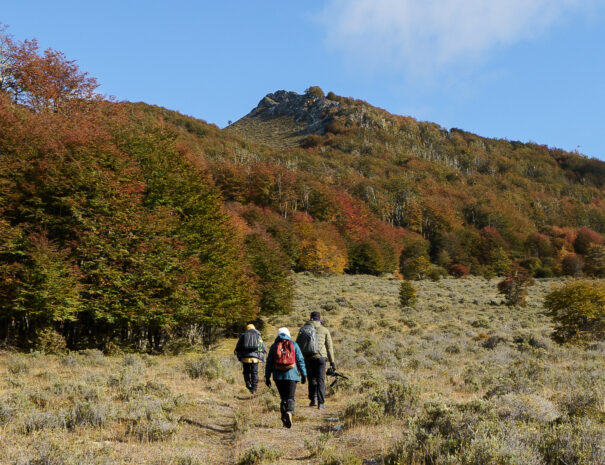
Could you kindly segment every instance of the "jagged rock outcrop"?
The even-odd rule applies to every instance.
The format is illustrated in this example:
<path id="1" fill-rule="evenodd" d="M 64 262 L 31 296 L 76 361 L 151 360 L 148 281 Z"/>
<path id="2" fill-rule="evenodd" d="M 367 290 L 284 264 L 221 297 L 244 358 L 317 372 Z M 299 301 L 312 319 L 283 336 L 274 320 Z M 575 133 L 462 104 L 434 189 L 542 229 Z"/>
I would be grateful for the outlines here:
<path id="1" fill-rule="evenodd" d="M 289 116 L 293 117 L 295 122 L 300 123 L 306 123 L 306 133 L 324 133 L 324 124 L 329 118 L 329 110 L 340 107 L 340 103 L 323 97 L 312 96 L 310 93 L 300 94 L 290 91 L 280 90 L 273 93 L 267 94 L 259 103 L 245 118 L 255 118 L 270 119 L 282 116 Z"/>

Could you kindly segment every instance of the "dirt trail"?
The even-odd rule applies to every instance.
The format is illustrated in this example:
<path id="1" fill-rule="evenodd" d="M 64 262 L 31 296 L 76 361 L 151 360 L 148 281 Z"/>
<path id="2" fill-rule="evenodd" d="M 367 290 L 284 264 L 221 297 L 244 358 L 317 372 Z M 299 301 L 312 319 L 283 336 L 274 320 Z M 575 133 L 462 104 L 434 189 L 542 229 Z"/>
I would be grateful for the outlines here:
<path id="1" fill-rule="evenodd" d="M 202 442 L 211 452 L 208 457 L 208 464 L 236 464 L 247 451 L 264 447 L 269 450 L 278 451 L 279 458 L 273 463 L 286 464 L 310 464 L 317 463 L 319 459 L 314 457 L 314 452 L 322 434 L 339 425 L 333 419 L 339 416 L 342 405 L 333 398 L 327 398 L 327 410 L 319 410 L 308 405 L 307 385 L 297 384 L 295 413 L 291 430 L 283 427 L 280 419 L 279 406 L 280 401 L 274 384 L 270 390 L 264 384 L 262 375 L 260 376 L 258 393 L 252 397 L 243 386 L 243 379 L 237 377 L 234 383 L 204 392 L 196 401 L 194 406 L 181 416 L 181 423 L 197 431 L 197 440 Z"/>
<path id="2" fill-rule="evenodd" d="M 238 400 L 238 409 L 247 413 L 250 423 L 249 427 L 240 437 L 236 438 L 233 445 L 240 455 L 245 451 L 253 447 L 258 447 L 262 445 L 280 452 L 279 464 L 306 464 L 317 463 L 314 459 L 314 448 L 323 433 L 334 427 L 335 423 L 327 420 L 339 416 L 340 406 L 328 400 L 328 409 L 322 410 L 308 406 L 307 387 L 299 383 L 297 387 L 295 413 L 291 429 L 284 428 L 281 423 L 279 411 L 277 409 L 279 405 L 279 398 L 273 386 L 274 397 L 273 401 L 276 411 L 267 412 L 267 406 L 262 404 L 267 400 L 267 395 L 244 400 Z"/>

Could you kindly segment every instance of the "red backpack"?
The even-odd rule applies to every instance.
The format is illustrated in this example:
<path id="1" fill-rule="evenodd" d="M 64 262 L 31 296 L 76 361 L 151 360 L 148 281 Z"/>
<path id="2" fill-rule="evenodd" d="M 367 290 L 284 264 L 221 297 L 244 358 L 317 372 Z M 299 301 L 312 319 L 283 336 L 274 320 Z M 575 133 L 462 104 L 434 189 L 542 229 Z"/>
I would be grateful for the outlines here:
<path id="1" fill-rule="evenodd" d="M 283 339 L 278 342 L 276 346 L 274 361 L 274 366 L 276 370 L 281 371 L 286 371 L 295 367 L 296 365 L 296 358 L 295 349 L 292 341 L 287 339 Z"/>

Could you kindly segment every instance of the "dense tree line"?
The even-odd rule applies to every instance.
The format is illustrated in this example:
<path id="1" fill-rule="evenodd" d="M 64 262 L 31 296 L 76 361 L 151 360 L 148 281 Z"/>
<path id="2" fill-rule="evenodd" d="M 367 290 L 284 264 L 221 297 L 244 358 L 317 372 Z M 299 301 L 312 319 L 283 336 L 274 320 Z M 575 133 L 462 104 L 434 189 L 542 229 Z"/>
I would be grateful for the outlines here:
<path id="1" fill-rule="evenodd" d="M 75 64 L 56 51 L 39 52 L 36 42 L 17 42 L 3 35 L 3 63 L 0 96 L 0 341 L 24 347 L 33 346 L 40 334 L 53 331 L 72 348 L 92 346 L 105 347 L 112 343 L 148 350 L 160 350 L 171 336 L 207 342 L 221 329 L 255 319 L 260 311 L 289 310 L 289 277 L 279 270 L 283 294 L 277 302 L 268 297 L 276 272 L 245 258 L 244 238 L 239 236 L 201 159 L 177 143 L 177 135 L 157 117 L 151 117 L 123 104 L 113 103 L 94 93 L 95 81 L 79 71 Z M 247 246 L 253 256 L 254 242 Z"/>
<path id="2" fill-rule="evenodd" d="M 447 274 L 460 277 L 469 273 L 503 277 L 519 266 L 536 278 L 563 274 L 605 276 L 603 162 L 533 144 L 486 139 L 461 131 L 392 115 L 361 102 L 312 88 L 307 96 L 310 103 L 327 98 L 338 102 L 324 117 L 324 128 L 304 139 L 298 147 L 279 150 L 176 112 L 148 105 L 111 101 L 96 93 L 96 81 L 57 51 L 40 52 L 35 41 L 19 42 L 0 32 L 0 339 L 6 344 L 32 347 L 42 334 L 64 338 L 70 348 L 118 344 L 146 350 L 161 350 L 172 337 L 209 342 L 221 331 L 257 318 L 259 314 L 288 312 L 292 304 L 291 270 L 319 273 L 396 273 L 407 279 L 438 278 Z"/>

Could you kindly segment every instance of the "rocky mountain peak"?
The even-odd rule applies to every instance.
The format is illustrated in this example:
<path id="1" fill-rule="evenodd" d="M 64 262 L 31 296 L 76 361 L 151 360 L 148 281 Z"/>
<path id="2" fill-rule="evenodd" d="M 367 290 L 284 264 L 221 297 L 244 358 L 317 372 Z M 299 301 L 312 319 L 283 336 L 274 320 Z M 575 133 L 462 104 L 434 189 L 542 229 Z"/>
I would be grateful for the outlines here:
<path id="1" fill-rule="evenodd" d="M 305 123 L 308 128 L 308 132 L 315 132 L 322 129 L 324 121 L 328 118 L 329 110 L 340 106 L 340 103 L 312 93 L 308 91 L 304 94 L 299 94 L 295 92 L 283 90 L 279 90 L 275 92 L 267 94 L 251 112 L 246 116 L 254 118 L 270 119 L 282 116 L 291 116 L 298 123 Z"/>

